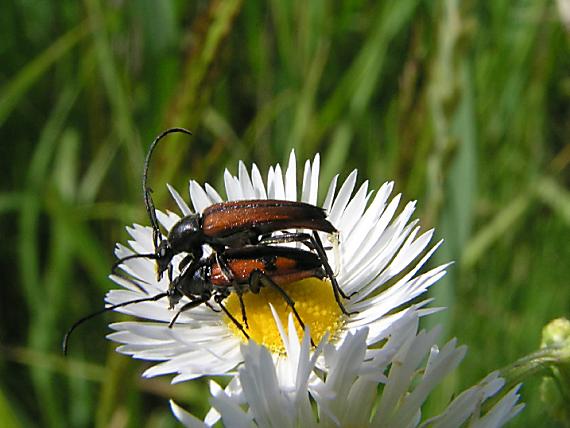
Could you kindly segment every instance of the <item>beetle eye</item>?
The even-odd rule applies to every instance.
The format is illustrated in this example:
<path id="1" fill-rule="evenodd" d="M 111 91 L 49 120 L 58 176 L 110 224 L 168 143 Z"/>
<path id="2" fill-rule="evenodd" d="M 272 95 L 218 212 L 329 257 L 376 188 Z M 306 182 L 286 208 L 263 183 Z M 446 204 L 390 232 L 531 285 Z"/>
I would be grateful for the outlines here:
<path id="1" fill-rule="evenodd" d="M 165 241 L 163 240 L 160 244 L 157 250 L 157 257 L 160 258 L 165 258 L 167 255 L 167 241 Z"/>

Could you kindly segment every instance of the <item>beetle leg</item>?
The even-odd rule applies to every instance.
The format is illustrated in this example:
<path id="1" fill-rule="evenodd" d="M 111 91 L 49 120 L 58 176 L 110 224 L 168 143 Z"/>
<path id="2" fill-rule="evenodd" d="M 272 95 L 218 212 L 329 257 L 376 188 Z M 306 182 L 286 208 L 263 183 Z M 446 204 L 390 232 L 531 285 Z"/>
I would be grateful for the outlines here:
<path id="1" fill-rule="evenodd" d="M 310 249 L 316 251 L 321 261 L 327 275 L 331 282 L 335 299 L 340 308 L 344 314 L 349 315 L 354 314 L 347 311 L 339 298 L 349 299 L 354 293 L 348 296 L 343 292 L 329 263 L 322 243 L 316 231 L 313 231 L 312 235 L 300 232 L 298 233 L 289 233 L 285 235 L 276 236 L 266 239 L 261 243 L 266 244 L 275 244 L 282 243 L 299 242 L 305 245 Z"/>
<path id="2" fill-rule="evenodd" d="M 313 244 L 311 235 L 306 233 L 298 232 L 287 232 L 283 234 L 275 236 L 271 235 L 260 239 L 259 244 L 266 245 L 298 242 L 303 244 L 311 250 L 316 250 Z"/>
<path id="3" fill-rule="evenodd" d="M 303 329 L 305 328 L 305 325 L 295 308 L 295 302 L 287 293 L 282 287 L 277 284 L 268 276 L 261 271 L 256 269 L 257 270 L 252 271 L 249 278 L 250 289 L 253 293 L 258 294 L 262 286 L 269 287 L 273 288 L 280 293 L 285 301 L 292 309 L 296 318 Z"/>
<path id="4" fill-rule="evenodd" d="M 242 316 L 242 320 L 245 325 L 246 328 L 249 329 L 244 301 L 243 300 L 243 294 L 241 290 L 238 290 L 237 292 L 238 298 L 240 305 Z"/>
<path id="5" fill-rule="evenodd" d="M 201 296 L 200 297 L 185 304 L 180 308 L 172 319 L 169 324 L 169 328 L 172 328 L 174 324 L 182 312 L 184 312 L 200 305 L 200 304 L 207 303 L 211 296 L 212 295 L 208 293 Z"/>
<path id="6" fill-rule="evenodd" d="M 243 326 L 227 309 L 223 304 L 222 301 L 226 296 L 222 294 L 216 294 L 214 297 L 215 302 L 219 305 L 222 310 L 238 328 L 244 335 L 246 339 L 250 338 Z"/>
<path id="7" fill-rule="evenodd" d="M 180 272 L 182 272 L 188 264 L 194 260 L 194 257 L 190 255 L 188 255 L 182 259 L 178 266 Z"/>
<path id="8" fill-rule="evenodd" d="M 243 287 L 236 281 L 235 277 L 228 264 L 225 258 L 220 253 L 216 252 L 215 255 L 216 261 L 219 266 L 223 274 L 228 281 L 232 283 L 232 286 L 237 294 L 241 310 L 242 320 L 248 330 L 249 329 L 246 312 L 245 305 L 243 301 Z"/>
<path id="9" fill-rule="evenodd" d="M 221 312 L 221 310 L 216 308 L 208 301 L 204 303 L 206 304 L 205 305 L 209 308 L 214 312 L 218 312 L 217 313 Z"/>
<path id="10" fill-rule="evenodd" d="M 321 241 L 316 231 L 314 231 L 312 236 L 314 244 L 323 264 L 323 266 L 331 282 L 335 299 L 341 310 L 345 315 L 352 315 L 358 312 L 348 312 L 340 300 L 340 296 L 346 299 L 350 299 L 349 298 L 356 293 L 352 293 L 350 296 L 346 296 L 340 287 L 332 270 L 329 263 Z"/>
<path id="11" fill-rule="evenodd" d="M 179 265 L 180 272 L 179 276 L 185 275 L 191 277 L 198 269 L 211 263 L 211 256 L 197 259 L 193 257 L 189 256 L 187 257 L 191 259 L 190 264 L 183 266 L 187 268 L 183 272 L 183 268 Z M 181 263 L 185 261 L 185 258 Z"/>
<path id="12" fill-rule="evenodd" d="M 229 266 L 225 258 L 221 253 L 215 252 L 214 255 L 216 263 L 220 266 L 220 269 L 226 280 L 234 285 L 233 283 L 235 283 L 235 279 L 234 275 Z"/>
<path id="13" fill-rule="evenodd" d="M 261 286 L 271 287 L 278 291 L 282 296 L 285 301 L 289 306 L 293 312 L 295 317 L 299 323 L 303 331 L 305 331 L 305 325 L 295 307 L 295 302 L 287 293 L 283 288 L 276 283 L 267 275 L 261 271 L 256 269 L 250 274 L 249 281 L 250 289 L 252 292 L 257 294 L 260 290 Z M 311 337 L 311 345 L 315 347 L 315 345 Z"/>
<path id="14" fill-rule="evenodd" d="M 328 235 L 329 241 L 332 245 L 332 247 L 324 248 L 328 250 L 332 249 L 335 256 L 336 265 L 335 267 L 336 269 L 334 273 L 336 277 L 339 272 L 342 265 L 341 255 L 339 244 L 339 232 Z M 349 298 L 356 294 L 354 291 L 349 297 Z"/>

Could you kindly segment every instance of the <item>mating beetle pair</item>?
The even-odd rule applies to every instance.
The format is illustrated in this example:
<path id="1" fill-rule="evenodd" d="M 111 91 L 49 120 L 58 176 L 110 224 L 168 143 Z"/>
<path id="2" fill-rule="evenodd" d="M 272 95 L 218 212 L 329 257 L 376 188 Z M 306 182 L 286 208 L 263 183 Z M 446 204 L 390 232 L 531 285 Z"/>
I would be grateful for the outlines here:
<path id="1" fill-rule="evenodd" d="M 220 263 L 218 252 L 200 260 L 198 268 L 193 271 L 187 270 L 173 280 L 168 293 L 171 308 L 173 308 L 183 296 L 191 297 L 190 301 L 181 307 L 171 321 L 171 327 L 181 313 L 203 303 L 209 305 L 209 300 L 213 296 L 214 300 L 244 335 L 246 338 L 250 338 L 243 326 L 225 307 L 222 301 L 234 291 L 241 297 L 243 292 L 248 291 L 257 294 L 262 287 L 270 287 L 277 291 L 291 308 L 295 317 L 304 330 L 305 326 L 295 307 L 295 303 L 281 286 L 310 277 L 324 278 L 326 274 L 319 256 L 311 252 L 287 247 L 258 245 L 239 248 L 229 248 L 224 253 L 224 264 Z M 248 327 L 245 308 L 242 302 L 242 319 L 246 327 Z"/>
<path id="2" fill-rule="evenodd" d="M 170 284 L 168 290 L 153 296 L 113 305 L 79 320 L 70 328 L 64 339 L 64 353 L 70 333 L 79 325 L 95 315 L 121 307 L 145 301 L 156 301 L 168 296 L 172 309 L 184 295 L 191 300 L 180 308 L 171 322 L 171 327 L 182 311 L 204 304 L 214 309 L 208 301 L 212 298 L 247 338 L 243 325 L 228 312 L 222 302 L 232 291 L 237 293 L 241 308 L 243 322 L 247 325 L 246 311 L 242 299 L 243 292 L 259 292 L 259 286 L 268 286 L 276 288 L 291 307 L 300 325 L 305 326 L 294 307 L 294 302 L 280 286 L 286 283 L 308 277 L 329 278 L 337 302 L 343 313 L 348 314 L 339 297 L 347 298 L 339 286 L 328 260 L 317 231 L 333 234 L 338 232 L 327 219 L 323 209 L 307 203 L 281 200 L 247 200 L 218 203 L 206 208 L 202 214 L 189 215 L 179 220 L 171 229 L 166 238 L 162 236 L 147 179 L 151 156 L 158 142 L 166 135 L 173 132 L 192 133 L 182 128 L 172 128 L 161 133 L 151 144 L 145 162 L 143 174 L 143 190 L 145 206 L 150 219 L 153 232 L 154 253 L 129 255 L 117 261 L 113 267 L 113 273 L 125 261 L 135 258 L 146 258 L 156 260 L 158 280 L 167 272 Z M 186 255 L 179 264 L 180 275 L 173 279 L 172 257 L 182 253 Z M 299 241 L 311 251 L 275 245 Z M 213 251 L 211 256 L 203 257 L 203 245 L 209 245 Z M 291 229 L 304 229 L 313 233 L 286 232 Z"/>

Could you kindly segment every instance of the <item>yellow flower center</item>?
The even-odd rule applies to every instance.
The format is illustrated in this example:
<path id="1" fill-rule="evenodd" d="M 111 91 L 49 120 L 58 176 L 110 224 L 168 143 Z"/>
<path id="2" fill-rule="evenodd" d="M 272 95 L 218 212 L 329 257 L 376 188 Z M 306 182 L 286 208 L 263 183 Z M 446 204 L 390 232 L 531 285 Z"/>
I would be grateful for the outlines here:
<path id="1" fill-rule="evenodd" d="M 344 322 L 343 314 L 336 301 L 329 281 L 315 278 L 309 278 L 282 286 L 282 287 L 295 303 L 295 307 L 301 319 L 309 328 L 314 343 L 318 344 L 327 331 L 332 338 L 338 333 Z M 243 294 L 243 299 L 249 328 L 245 329 L 252 340 L 267 347 L 272 353 L 284 353 L 285 349 L 270 308 L 269 303 L 272 304 L 287 332 L 288 316 L 292 311 L 278 291 L 269 287 L 263 287 L 257 295 L 250 292 Z M 225 302 L 228 311 L 243 325 L 239 300 L 236 294 L 232 293 Z M 230 318 L 225 317 L 226 322 L 231 330 L 243 340 L 247 339 Z M 295 318 L 295 325 L 299 338 L 303 337 L 303 330 Z"/>

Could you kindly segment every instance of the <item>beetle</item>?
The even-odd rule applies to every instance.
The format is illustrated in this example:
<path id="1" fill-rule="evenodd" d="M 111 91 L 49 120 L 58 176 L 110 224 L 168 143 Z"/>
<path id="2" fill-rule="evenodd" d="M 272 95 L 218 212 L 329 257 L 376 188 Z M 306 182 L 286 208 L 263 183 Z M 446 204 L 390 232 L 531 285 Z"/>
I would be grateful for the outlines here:
<path id="1" fill-rule="evenodd" d="M 234 292 L 238 295 L 243 323 L 248 328 L 246 310 L 241 296 L 246 292 L 259 293 L 262 287 L 273 287 L 291 308 L 295 317 L 304 330 L 305 325 L 297 311 L 293 300 L 281 286 L 310 277 L 322 279 L 327 276 L 320 257 L 313 252 L 300 249 L 278 246 L 257 245 L 238 248 L 231 248 L 226 250 L 222 259 L 218 253 L 213 253 L 208 257 L 201 259 L 198 267 L 194 270 L 187 270 L 173 280 L 169 288 L 168 296 L 171 310 L 184 295 L 191 300 L 181 307 L 171 321 L 171 327 L 181 313 L 208 301 L 212 298 L 245 336 L 249 337 L 243 326 L 225 307 L 222 301 Z"/>
<path id="2" fill-rule="evenodd" d="M 243 325 L 228 311 L 223 302 L 231 293 L 237 293 L 240 303 L 243 321 L 247 328 L 247 317 L 241 294 L 246 292 L 259 293 L 262 287 L 271 287 L 277 290 L 292 310 L 295 317 L 304 330 L 305 325 L 295 307 L 295 302 L 281 286 L 289 283 L 312 277 L 320 279 L 327 277 L 321 258 L 313 252 L 300 249 L 280 246 L 258 245 L 226 249 L 222 262 L 217 252 L 207 257 L 201 258 L 195 270 L 186 270 L 171 282 L 167 291 L 148 297 L 128 301 L 106 307 L 76 321 L 65 334 L 62 345 L 64 354 L 67 354 L 69 338 L 73 331 L 84 322 L 103 313 L 119 308 L 142 302 L 157 301 L 166 297 L 169 301 L 169 308 L 173 309 L 183 297 L 190 299 L 176 313 L 169 324 L 171 329 L 181 313 L 205 303 L 213 311 L 219 311 L 209 302 L 212 298 L 229 318 L 248 339 L 249 337 Z"/>
<path id="3" fill-rule="evenodd" d="M 292 242 L 300 242 L 317 253 L 332 284 L 336 301 L 344 314 L 348 314 L 339 297 L 348 298 L 338 284 L 317 231 L 338 236 L 338 231 L 326 218 L 325 209 L 303 202 L 270 199 L 242 200 L 217 203 L 208 207 L 200 214 L 191 214 L 182 218 L 173 226 L 165 237 L 161 233 L 152 196 L 152 190 L 148 186 L 148 171 L 153 152 L 160 141 L 170 133 L 179 132 L 191 135 L 191 132 L 183 128 L 171 128 L 158 135 L 150 146 L 145 160 L 143 172 L 143 189 L 144 201 L 153 232 L 154 253 L 134 254 L 119 259 L 113 266 L 112 270 L 115 274 L 119 266 L 126 260 L 139 257 L 154 259 L 157 264 L 157 277 L 159 281 L 167 270 L 170 282 L 172 282 L 172 260 L 175 255 L 183 253 L 187 254 L 179 264 L 180 273 L 189 268 L 191 274 L 199 267 L 204 253 L 204 245 L 210 246 L 218 255 L 218 259 L 223 261 L 227 249 L 260 244 L 265 245 Z M 278 235 L 273 234 L 290 229 L 305 229 L 313 233 L 285 233 Z"/>
<path id="4" fill-rule="evenodd" d="M 203 246 L 206 244 L 216 251 L 221 253 L 228 247 L 239 247 L 279 241 L 271 238 L 271 233 L 291 229 L 303 229 L 316 230 L 331 234 L 339 233 L 327 219 L 323 209 L 310 204 L 292 201 L 271 200 L 245 200 L 217 203 L 208 207 L 200 214 L 193 214 L 183 217 L 172 227 L 167 236 L 159 242 L 155 255 L 158 267 L 157 272 L 159 279 L 171 265 L 172 258 L 179 253 L 189 253 L 183 261 L 181 267 L 201 259 L 203 255 Z M 312 242 L 312 237 L 306 234 L 302 235 L 291 233 L 281 239 L 282 242 L 305 241 Z"/>

